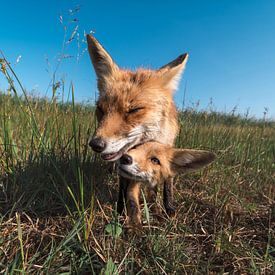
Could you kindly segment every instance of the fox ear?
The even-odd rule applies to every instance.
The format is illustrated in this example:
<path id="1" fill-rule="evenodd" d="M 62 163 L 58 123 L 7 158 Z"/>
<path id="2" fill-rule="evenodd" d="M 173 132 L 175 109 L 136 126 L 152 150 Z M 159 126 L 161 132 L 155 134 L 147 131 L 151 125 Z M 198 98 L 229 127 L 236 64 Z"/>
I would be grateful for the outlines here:
<path id="1" fill-rule="evenodd" d="M 215 159 L 216 155 L 213 153 L 209 151 L 200 150 L 182 149 L 175 149 L 174 148 L 173 153 L 171 160 L 171 170 L 176 174 L 190 172 L 188 171 L 193 171 L 201 168 L 209 164 Z"/>
<path id="2" fill-rule="evenodd" d="M 118 69 L 118 67 L 112 59 L 111 57 L 103 47 L 92 35 L 87 35 L 88 50 L 90 55 L 91 60 L 93 64 L 96 74 L 99 80 L 103 80 L 114 74 Z"/>
<path id="3" fill-rule="evenodd" d="M 185 68 L 188 58 L 188 54 L 186 53 L 182 55 L 181 55 L 177 58 L 159 69 L 157 72 L 161 77 L 163 81 L 163 85 L 167 87 L 169 89 L 173 91 L 177 89 L 183 72 Z"/>

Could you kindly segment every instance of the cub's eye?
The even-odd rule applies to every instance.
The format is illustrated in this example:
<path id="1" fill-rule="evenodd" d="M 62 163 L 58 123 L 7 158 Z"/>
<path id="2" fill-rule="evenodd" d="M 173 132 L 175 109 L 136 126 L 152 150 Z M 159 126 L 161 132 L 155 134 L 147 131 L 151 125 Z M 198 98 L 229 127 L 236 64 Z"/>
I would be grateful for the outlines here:
<path id="1" fill-rule="evenodd" d="M 151 157 L 150 159 L 152 163 L 156 165 L 160 165 L 160 163 L 159 159 L 155 157 Z"/>
<path id="2" fill-rule="evenodd" d="M 141 107 L 137 107 L 139 108 L 133 108 L 128 111 L 127 114 L 131 114 L 136 113 L 141 110 L 145 108 Z"/>

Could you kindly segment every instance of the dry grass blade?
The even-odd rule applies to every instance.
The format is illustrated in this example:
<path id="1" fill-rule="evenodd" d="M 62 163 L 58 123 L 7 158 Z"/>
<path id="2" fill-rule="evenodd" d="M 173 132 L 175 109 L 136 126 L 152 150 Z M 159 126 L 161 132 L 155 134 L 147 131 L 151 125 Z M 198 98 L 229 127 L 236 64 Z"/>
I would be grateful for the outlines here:
<path id="1" fill-rule="evenodd" d="M 32 98 L 27 94 L 20 96 L 13 81 L 9 65 L 1 59 L 1 71 L 9 78 L 9 82 L 14 92 L 14 97 L 9 93 L 0 93 L 0 269 L 2 273 L 10 274 L 16 272 L 31 274 L 41 273 L 56 274 L 64 272 L 75 274 L 100 273 L 107 268 L 107 264 L 119 272 L 133 274 L 143 273 L 148 274 L 205 274 L 238 273 L 242 274 L 261 273 L 272 274 L 275 268 L 274 218 L 275 176 L 274 172 L 275 132 L 275 123 L 223 114 L 186 110 L 180 114 L 181 130 L 177 143 L 178 147 L 206 148 L 218 153 L 217 161 L 208 168 L 198 173 L 177 178 L 175 186 L 176 218 L 170 219 L 163 214 L 162 222 L 153 218 L 143 195 L 145 218 L 148 224 L 140 235 L 130 237 L 123 233 L 117 239 L 104 233 L 105 225 L 114 220 L 122 224 L 125 217 L 118 217 L 114 212 L 118 187 L 115 172 L 111 175 L 100 159 L 89 150 L 87 142 L 95 127 L 93 106 L 54 100 Z M 74 94 L 73 85 L 69 92 Z"/>

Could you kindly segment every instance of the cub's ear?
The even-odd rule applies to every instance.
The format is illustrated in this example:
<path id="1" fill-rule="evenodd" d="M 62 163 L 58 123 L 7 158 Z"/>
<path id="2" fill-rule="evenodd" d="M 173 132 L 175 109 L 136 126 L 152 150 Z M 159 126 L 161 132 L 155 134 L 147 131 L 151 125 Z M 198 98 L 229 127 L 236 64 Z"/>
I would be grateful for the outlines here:
<path id="1" fill-rule="evenodd" d="M 182 149 L 175 149 L 174 148 L 173 153 L 171 160 L 171 169 L 175 174 L 184 173 L 191 171 L 193 171 L 201 168 L 209 164 L 215 159 L 216 155 L 213 153 L 209 151 L 200 150 Z"/>
<path id="2" fill-rule="evenodd" d="M 188 58 L 188 54 L 186 53 L 181 55 L 177 58 L 159 69 L 157 72 L 161 78 L 164 86 L 172 91 L 175 91 L 178 87 L 180 80 L 186 65 Z"/>
<path id="3" fill-rule="evenodd" d="M 96 74 L 99 80 L 103 80 L 113 75 L 117 71 L 119 70 L 118 66 L 114 62 L 111 57 L 99 42 L 91 35 L 87 35 L 88 50 L 90 55 L 91 60 L 93 64 Z"/>

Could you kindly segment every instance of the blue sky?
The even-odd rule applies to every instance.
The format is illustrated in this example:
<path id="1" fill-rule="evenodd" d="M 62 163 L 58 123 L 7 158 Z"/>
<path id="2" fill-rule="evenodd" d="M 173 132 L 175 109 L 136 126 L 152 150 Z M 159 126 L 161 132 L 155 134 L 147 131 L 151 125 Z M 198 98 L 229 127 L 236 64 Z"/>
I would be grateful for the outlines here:
<path id="1" fill-rule="evenodd" d="M 160 67 L 184 52 L 189 52 L 190 58 L 180 88 L 175 95 L 176 103 L 181 106 L 183 99 L 183 92 L 186 84 L 186 106 L 191 106 L 200 101 L 200 108 L 207 108 L 211 99 L 216 109 L 220 111 L 231 111 L 236 105 L 238 112 L 244 114 L 249 107 L 251 115 L 263 116 L 264 107 L 269 107 L 269 116 L 275 119 L 275 1 L 234 0 L 198 1 L 87 1 L 82 0 L 76 1 L 1 1 L 0 47 L 10 62 L 15 63 L 18 56 L 22 56 L 20 62 L 15 65 L 15 69 L 26 88 L 36 94 L 45 95 L 51 75 L 47 70 L 46 55 L 53 68 L 61 51 L 64 31 L 63 27 L 69 16 L 68 10 L 80 5 L 79 12 L 71 16 L 71 20 L 76 18 L 78 22 L 69 24 L 68 30 L 69 36 L 77 24 L 81 41 L 84 32 L 94 31 L 96 36 L 121 67 L 134 68 L 141 66 L 156 68 Z M 82 42 L 78 51 L 76 36 L 67 46 L 66 54 L 74 56 L 65 60 L 60 67 L 57 76 L 66 77 L 67 89 L 70 82 L 74 82 L 77 101 L 93 100 L 96 90 L 95 75 L 86 51 L 77 62 L 76 55 L 86 47 Z M 4 89 L 6 85 L 4 79 L 0 75 L 0 89 Z M 63 25 L 59 21 L 61 14 L 63 18 Z"/>

